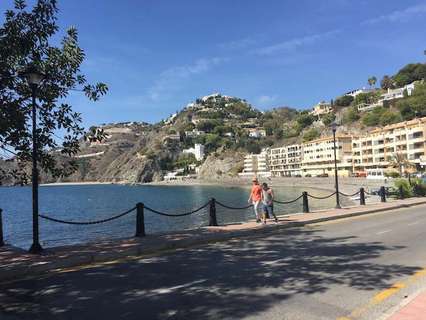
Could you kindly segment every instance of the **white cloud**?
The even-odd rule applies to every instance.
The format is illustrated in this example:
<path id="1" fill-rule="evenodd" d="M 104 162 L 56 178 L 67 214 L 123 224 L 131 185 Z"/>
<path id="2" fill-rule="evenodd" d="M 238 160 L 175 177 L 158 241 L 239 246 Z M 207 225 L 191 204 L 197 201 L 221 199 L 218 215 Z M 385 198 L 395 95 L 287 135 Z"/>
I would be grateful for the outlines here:
<path id="1" fill-rule="evenodd" d="M 369 25 L 378 23 L 383 22 L 397 22 L 406 21 L 413 17 L 422 15 L 426 14 L 426 4 L 422 4 L 414 6 L 408 7 L 404 9 L 394 11 L 388 14 L 383 15 L 370 19 L 361 22 L 361 25 Z"/>
<path id="2" fill-rule="evenodd" d="M 276 101 L 278 97 L 279 96 L 273 95 L 274 96 L 266 95 L 261 95 L 261 96 L 257 98 L 257 103 L 261 106 L 267 106 Z"/>
<path id="3" fill-rule="evenodd" d="M 258 44 L 259 40 L 260 39 L 256 39 L 253 37 L 245 37 L 247 38 L 238 39 L 233 41 L 222 43 L 218 45 L 220 48 L 228 50 L 232 50 L 243 49 Z"/>
<path id="4" fill-rule="evenodd" d="M 335 30 L 332 30 L 324 33 L 320 33 L 301 37 L 292 39 L 279 43 L 261 48 L 254 50 L 253 53 L 259 55 L 271 55 L 279 53 L 285 51 L 289 51 L 294 50 L 301 47 L 314 44 L 320 41 L 333 36 L 341 32 L 340 28 Z"/>
<path id="5" fill-rule="evenodd" d="M 218 57 L 214 57 L 212 58 L 204 58 L 196 60 L 193 64 L 189 65 L 173 67 L 162 72 L 157 80 L 154 84 L 148 91 L 148 95 L 149 99 L 153 101 L 157 101 L 166 97 L 172 92 L 178 90 L 182 85 L 182 81 L 187 80 L 192 76 L 200 74 L 208 71 L 215 67 L 228 61 L 228 58 Z"/>

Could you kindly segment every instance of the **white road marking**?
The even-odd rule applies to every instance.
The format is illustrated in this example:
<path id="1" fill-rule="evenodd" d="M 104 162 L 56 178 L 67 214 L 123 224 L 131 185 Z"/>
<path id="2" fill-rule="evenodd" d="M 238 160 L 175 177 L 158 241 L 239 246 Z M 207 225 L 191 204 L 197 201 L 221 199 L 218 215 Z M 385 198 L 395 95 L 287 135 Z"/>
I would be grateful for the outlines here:
<path id="1" fill-rule="evenodd" d="M 407 224 L 407 226 L 411 226 L 419 224 L 419 221 L 418 221 L 411 223 Z"/>
<path id="2" fill-rule="evenodd" d="M 385 230 L 383 231 L 377 232 L 376 234 L 378 235 L 390 232 L 393 230 Z"/>

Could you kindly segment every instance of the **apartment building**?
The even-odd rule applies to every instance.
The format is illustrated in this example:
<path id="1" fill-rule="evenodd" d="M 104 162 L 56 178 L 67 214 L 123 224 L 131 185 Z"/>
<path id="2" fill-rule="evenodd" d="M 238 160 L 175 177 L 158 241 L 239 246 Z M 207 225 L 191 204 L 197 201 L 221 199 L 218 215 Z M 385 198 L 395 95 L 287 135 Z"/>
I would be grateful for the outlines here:
<path id="1" fill-rule="evenodd" d="M 334 152 L 333 137 L 327 137 L 308 142 L 302 145 L 302 175 L 304 176 L 308 175 L 315 176 L 324 174 L 333 175 L 334 173 Z M 353 167 L 352 164 L 352 137 L 347 135 L 336 135 L 336 159 L 339 176 L 348 176 L 352 174 Z"/>
<path id="2" fill-rule="evenodd" d="M 403 171 L 425 170 L 426 166 L 426 117 L 386 126 L 382 128 L 377 128 L 362 136 L 336 135 L 336 159 L 339 176 L 348 176 L 358 173 L 370 177 L 383 178 L 386 171 L 397 171 L 400 169 L 395 167 L 395 158 L 402 159 L 401 163 L 405 162 L 411 164 L 406 168 L 402 167 Z M 334 150 L 332 137 L 327 137 L 308 142 L 300 145 L 293 145 L 269 149 L 265 149 L 258 155 L 250 154 L 245 157 L 244 170 L 240 175 L 250 175 L 282 177 L 287 176 L 316 176 L 326 174 L 330 176 L 334 175 Z"/>
<path id="3" fill-rule="evenodd" d="M 267 177 L 271 176 L 271 173 L 269 163 L 270 163 L 269 158 L 269 149 L 263 149 L 260 154 L 249 154 L 245 156 L 244 161 L 244 168 L 242 173 L 239 173 L 239 176 L 244 177 L 250 177 L 254 176 L 263 177 Z"/>
<path id="4" fill-rule="evenodd" d="M 352 142 L 353 162 L 354 172 L 385 171 L 395 171 L 396 169 L 391 167 L 396 157 L 405 159 L 418 169 L 425 166 L 426 144 L 426 117 L 422 118 L 386 126 L 373 130 L 365 136 L 354 138 Z M 409 168 L 403 168 L 404 170 Z"/>
<path id="5" fill-rule="evenodd" d="M 278 148 L 274 148 L 270 149 L 270 153 L 269 158 L 271 174 L 276 177 L 297 176 L 302 174 L 301 168 L 302 160 L 302 146 L 297 144 Z"/>

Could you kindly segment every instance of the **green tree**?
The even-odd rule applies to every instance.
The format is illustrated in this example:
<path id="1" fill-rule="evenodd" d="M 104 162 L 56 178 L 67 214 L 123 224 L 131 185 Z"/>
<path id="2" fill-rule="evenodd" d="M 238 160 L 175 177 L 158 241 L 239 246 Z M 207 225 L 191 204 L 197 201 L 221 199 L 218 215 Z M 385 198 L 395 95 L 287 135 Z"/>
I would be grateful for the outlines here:
<path id="1" fill-rule="evenodd" d="M 205 137 L 205 146 L 206 152 L 210 153 L 210 152 L 214 151 L 220 146 L 222 141 L 219 135 L 215 134 L 207 134 Z"/>
<path id="2" fill-rule="evenodd" d="M 303 136 L 303 140 L 304 142 L 308 142 L 318 138 L 320 137 L 320 133 L 317 128 L 312 128 L 305 132 Z"/>
<path id="3" fill-rule="evenodd" d="M 356 96 L 353 102 L 353 106 L 357 106 L 361 104 L 369 104 L 374 103 L 378 101 L 380 97 L 380 93 L 378 92 L 370 92 L 366 93 L 361 93 Z"/>
<path id="4" fill-rule="evenodd" d="M 396 102 L 396 105 L 400 112 L 404 120 L 408 120 L 412 119 L 416 116 L 421 117 L 426 116 L 426 83 L 418 83 L 413 91 L 411 96 L 407 97 Z"/>
<path id="5" fill-rule="evenodd" d="M 212 120 L 206 120 L 200 121 L 197 125 L 197 129 L 202 131 L 209 132 L 207 133 L 212 132 L 215 128 L 215 127 L 223 125 L 223 121 L 222 120 L 214 119 Z"/>
<path id="6" fill-rule="evenodd" d="M 321 120 L 322 120 L 322 121 L 325 126 L 329 126 L 334 120 L 335 122 L 336 116 L 334 113 L 330 113 L 325 115 L 324 115 Z"/>
<path id="7" fill-rule="evenodd" d="M 402 118 L 400 114 L 395 112 L 389 111 L 391 110 L 386 110 L 380 117 L 380 125 L 384 126 L 400 122 L 402 121 Z"/>
<path id="8" fill-rule="evenodd" d="M 409 64 L 405 66 L 400 70 L 398 72 L 393 78 L 394 81 L 397 87 L 402 87 L 413 82 L 417 80 L 421 80 L 426 78 L 426 64 L 418 63 L 416 64 Z"/>
<path id="9" fill-rule="evenodd" d="M 354 101 L 354 97 L 349 95 L 346 95 L 339 97 L 334 101 L 334 105 L 343 107 L 350 106 L 350 104 Z"/>
<path id="10" fill-rule="evenodd" d="M 388 110 L 382 107 L 378 107 L 374 109 L 365 113 L 362 118 L 361 120 L 364 125 L 367 126 L 376 126 L 380 124 L 381 118 L 383 114 Z"/>
<path id="11" fill-rule="evenodd" d="M 41 168 L 55 177 L 68 175 L 75 171 L 78 167 L 75 161 L 70 158 L 79 151 L 79 139 L 84 135 L 84 130 L 81 124 L 81 115 L 73 110 L 71 105 L 66 102 L 71 90 L 82 90 L 89 99 L 96 100 L 108 90 L 107 86 L 102 83 L 92 85 L 86 82 L 86 77 L 79 71 L 85 57 L 84 51 L 79 47 L 77 30 L 73 28 L 68 29 L 59 46 L 51 45 L 57 42 L 57 33 L 59 29 L 57 22 L 58 11 L 55 0 L 38 0 L 32 9 L 27 9 L 25 0 L 16 0 L 14 9 L 6 11 L 3 24 L 0 29 L 0 148 L 12 148 L 16 154 L 15 160 L 19 163 L 21 178 L 26 179 L 24 168 L 31 158 L 32 140 L 30 120 L 31 116 L 31 89 L 25 80 L 18 75 L 31 64 L 46 75 L 44 80 L 37 89 L 38 107 L 38 123 L 37 138 L 39 150 L 37 158 Z M 49 151 L 53 149 L 60 149 L 63 156 L 68 157 L 68 161 L 59 160 Z M 53 136 L 58 129 L 64 132 L 63 141 L 59 142 Z M 4 178 L 8 173 L 3 171 L 0 178 Z"/>
<path id="12" fill-rule="evenodd" d="M 296 121 L 302 129 L 307 127 L 311 125 L 315 121 L 315 117 L 307 112 L 308 111 L 303 111 L 296 117 Z"/>

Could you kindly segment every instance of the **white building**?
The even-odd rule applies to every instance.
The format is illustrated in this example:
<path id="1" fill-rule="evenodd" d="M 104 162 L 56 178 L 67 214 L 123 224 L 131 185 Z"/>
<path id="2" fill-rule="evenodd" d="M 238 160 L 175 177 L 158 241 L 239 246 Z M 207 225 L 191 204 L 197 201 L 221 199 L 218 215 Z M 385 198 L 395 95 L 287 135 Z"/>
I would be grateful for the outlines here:
<path id="1" fill-rule="evenodd" d="M 386 101 L 403 98 L 404 96 L 404 92 L 406 91 L 408 96 L 411 96 L 413 91 L 415 88 L 415 82 L 412 83 L 407 85 L 401 88 L 392 89 L 388 89 L 387 93 L 381 95 L 382 101 Z"/>
<path id="2" fill-rule="evenodd" d="M 269 149 L 263 149 L 260 154 L 249 154 L 245 156 L 244 163 L 244 167 L 243 172 L 238 175 L 244 177 L 251 177 L 255 176 L 260 177 L 271 177 L 271 172 L 269 166 Z"/>
<path id="3" fill-rule="evenodd" d="M 367 172 L 367 177 L 369 173 L 369 169 L 378 171 L 396 171 L 391 165 L 397 155 L 414 165 L 423 167 L 426 153 L 426 144 L 425 140 L 426 134 L 426 116 L 425 118 L 415 119 L 390 125 L 372 130 L 367 134 L 357 138 L 353 138 L 352 145 L 354 172 Z"/>
<path id="4" fill-rule="evenodd" d="M 287 176 L 296 176 L 301 175 L 302 151 L 301 145 L 293 145 L 285 146 L 280 148 L 276 148 L 270 149 L 270 168 L 272 176 L 280 177 Z"/>
<path id="5" fill-rule="evenodd" d="M 265 137 L 266 135 L 266 130 L 259 128 L 250 128 L 248 129 L 249 135 L 249 137 L 254 138 L 258 138 Z"/>
<path id="6" fill-rule="evenodd" d="M 375 90 L 373 89 L 369 89 L 364 87 L 361 89 L 357 89 L 347 92 L 345 95 L 351 96 L 355 98 L 358 95 L 362 93 L 367 93 L 372 92 Z"/>
<path id="7" fill-rule="evenodd" d="M 333 109 L 330 103 L 329 103 L 322 101 L 313 107 L 312 111 L 309 113 L 315 116 L 320 117 L 323 115 L 330 113 L 334 110 Z"/>
<path id="8" fill-rule="evenodd" d="M 358 110 L 362 112 L 364 111 L 368 111 L 373 109 L 377 107 L 383 107 L 383 100 L 379 100 L 378 102 L 371 104 L 367 104 L 363 103 L 358 105 L 357 108 Z"/>
<path id="9" fill-rule="evenodd" d="M 205 155 L 205 149 L 204 145 L 200 144 L 196 144 L 195 143 L 194 148 L 191 148 L 183 150 L 183 153 L 187 153 L 192 154 L 194 155 L 197 161 L 202 161 Z"/>
<path id="10" fill-rule="evenodd" d="M 334 148 L 333 137 L 326 137 L 318 139 L 303 144 L 302 147 L 303 151 L 302 158 L 302 175 L 316 176 L 325 174 L 332 175 L 334 174 Z M 350 136 L 337 134 L 336 137 L 336 159 L 339 176 L 349 176 L 352 172 L 352 154 L 351 145 L 352 137 Z"/>
<path id="11" fill-rule="evenodd" d="M 185 136 L 188 137 L 195 137 L 200 136 L 205 134 L 205 131 L 203 131 L 196 129 L 191 130 L 193 131 L 185 131 Z"/>
<path id="12" fill-rule="evenodd" d="M 168 119 L 166 119 L 164 123 L 166 124 L 170 124 L 173 123 L 173 122 L 177 116 L 177 113 L 172 114 Z"/>

